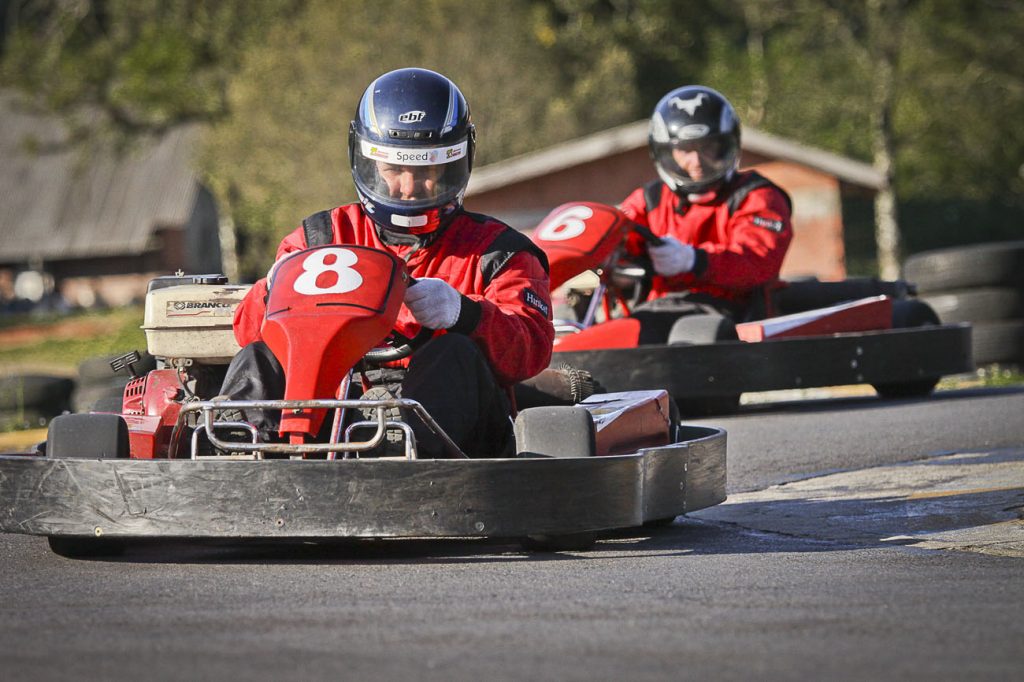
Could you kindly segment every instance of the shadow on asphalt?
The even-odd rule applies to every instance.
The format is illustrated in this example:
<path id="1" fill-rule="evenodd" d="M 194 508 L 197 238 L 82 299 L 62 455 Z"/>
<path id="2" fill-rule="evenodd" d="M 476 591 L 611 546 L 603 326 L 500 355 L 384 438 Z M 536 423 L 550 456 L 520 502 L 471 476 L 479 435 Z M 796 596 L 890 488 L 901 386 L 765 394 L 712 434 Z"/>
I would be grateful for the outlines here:
<path id="1" fill-rule="evenodd" d="M 671 525 L 626 529 L 601 533 L 596 543 L 588 550 L 556 552 L 525 550 L 513 539 L 371 539 L 316 541 L 236 541 L 134 540 L 121 553 L 110 556 L 63 559 L 54 554 L 54 560 L 142 564 L 292 565 L 420 564 L 456 564 L 634 559 L 646 556 L 681 556 L 783 552 L 787 553 L 837 551 L 856 548 L 813 539 L 763 533 L 727 523 L 712 523 L 679 516 Z"/>

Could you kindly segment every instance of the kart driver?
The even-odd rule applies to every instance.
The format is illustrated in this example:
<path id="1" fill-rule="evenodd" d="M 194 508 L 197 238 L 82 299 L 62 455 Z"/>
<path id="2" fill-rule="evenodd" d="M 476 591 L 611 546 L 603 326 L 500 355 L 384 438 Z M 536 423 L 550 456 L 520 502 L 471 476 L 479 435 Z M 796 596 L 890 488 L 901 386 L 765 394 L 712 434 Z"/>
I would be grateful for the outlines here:
<path id="1" fill-rule="evenodd" d="M 462 206 L 475 152 L 475 131 L 467 104 L 458 87 L 443 75 L 419 68 L 403 68 L 377 77 L 363 93 L 349 131 L 349 160 L 359 201 L 310 216 L 279 244 L 277 259 L 310 246 L 330 243 L 361 245 L 389 251 L 403 259 L 416 283 L 407 289 L 396 327 L 411 338 L 421 326 L 438 332 L 412 355 L 407 367 L 365 373 L 375 385 L 364 397 L 389 398 L 387 393 L 418 401 L 466 454 L 503 456 L 514 446 L 508 388 L 548 367 L 554 338 L 546 257 L 528 238 L 491 217 L 466 212 Z M 232 399 L 282 398 L 284 391 L 284 370 L 259 335 L 272 268 L 265 279 L 258 280 L 236 311 L 233 331 L 242 348 L 229 367 L 221 392 Z M 445 457 L 441 442 L 415 418 L 410 419 L 421 457 Z M 250 415 L 263 434 L 276 430 L 277 414 Z"/>
<path id="2" fill-rule="evenodd" d="M 625 247 L 630 255 L 649 254 L 655 274 L 647 302 L 636 307 L 634 315 L 641 323 L 640 343 L 685 342 L 695 319 L 681 320 L 692 315 L 704 315 L 716 338 L 701 341 L 735 338 L 734 322 L 747 318 L 765 302 L 758 299 L 768 285 L 777 279 L 792 236 L 790 199 L 785 192 L 754 171 L 737 172 L 740 155 L 740 122 L 729 100 L 713 89 L 701 86 L 685 86 L 667 93 L 654 108 L 649 131 L 649 151 L 659 178 L 633 191 L 619 206 L 626 215 L 661 238 L 661 245 L 646 245 L 640 233 L 632 232 Z"/>

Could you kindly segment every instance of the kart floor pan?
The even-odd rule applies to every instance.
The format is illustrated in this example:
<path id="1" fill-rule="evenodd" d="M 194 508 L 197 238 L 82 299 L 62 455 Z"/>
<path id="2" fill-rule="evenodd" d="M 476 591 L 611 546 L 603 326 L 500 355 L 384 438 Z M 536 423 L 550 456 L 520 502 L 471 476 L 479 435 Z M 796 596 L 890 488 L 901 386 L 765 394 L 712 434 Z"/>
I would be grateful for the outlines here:
<path id="1" fill-rule="evenodd" d="M 0 531 L 59 537 L 149 538 L 192 538 L 461 537 L 470 536 L 509 537 L 538 534 L 561 534 L 630 527 L 718 504 L 725 499 L 726 432 L 713 428 L 683 426 L 677 443 L 609 457 L 482 460 L 213 461 L 209 460 L 56 459 L 26 456 L 0 456 Z"/>

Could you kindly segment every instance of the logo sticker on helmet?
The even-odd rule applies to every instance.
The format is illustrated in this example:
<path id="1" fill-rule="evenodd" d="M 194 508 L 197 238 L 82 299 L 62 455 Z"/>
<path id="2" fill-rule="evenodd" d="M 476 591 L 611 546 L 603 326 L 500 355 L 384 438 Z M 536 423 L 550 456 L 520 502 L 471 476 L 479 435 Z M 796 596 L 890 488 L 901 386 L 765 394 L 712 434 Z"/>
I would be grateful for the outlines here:
<path id="1" fill-rule="evenodd" d="M 398 121 L 404 123 L 416 123 L 421 121 L 425 118 L 426 114 L 424 111 L 412 110 L 414 111 L 409 111 L 402 114 L 398 117 Z"/>
<path id="2" fill-rule="evenodd" d="M 707 136 L 710 131 L 710 127 L 703 124 L 690 124 L 680 128 L 678 135 L 679 139 L 688 140 L 698 139 Z"/>
<path id="3" fill-rule="evenodd" d="M 706 93 L 701 92 L 696 94 L 694 97 L 685 100 L 677 96 L 672 98 L 669 103 L 671 105 L 678 109 L 684 110 L 688 115 L 693 116 L 696 110 L 707 97 Z"/>
<path id="4" fill-rule="evenodd" d="M 465 141 L 451 146 L 434 148 L 394 147 L 373 144 L 361 139 L 360 144 L 360 151 L 364 157 L 376 159 L 390 163 L 411 166 L 425 166 L 451 162 L 466 156 L 468 145 Z"/>

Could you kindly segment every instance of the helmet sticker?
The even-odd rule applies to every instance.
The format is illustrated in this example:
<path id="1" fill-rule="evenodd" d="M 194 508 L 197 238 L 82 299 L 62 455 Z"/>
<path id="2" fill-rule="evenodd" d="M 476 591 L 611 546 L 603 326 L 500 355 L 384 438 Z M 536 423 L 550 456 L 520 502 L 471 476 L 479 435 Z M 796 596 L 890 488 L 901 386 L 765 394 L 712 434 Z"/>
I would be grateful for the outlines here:
<path id="1" fill-rule="evenodd" d="M 703 124 L 689 124 L 681 128 L 678 133 L 679 139 L 689 140 L 702 138 L 708 135 L 710 131 L 710 127 Z"/>
<path id="2" fill-rule="evenodd" d="M 464 157 L 467 153 L 468 145 L 466 141 L 447 147 L 425 148 L 394 147 L 375 144 L 366 140 L 360 140 L 360 151 L 362 156 L 394 164 L 412 166 L 424 166 L 448 163 Z"/>
<path id="3" fill-rule="evenodd" d="M 706 93 L 701 92 L 689 99 L 683 99 L 677 96 L 672 98 L 668 103 L 678 109 L 685 110 L 688 115 L 693 116 L 696 110 L 707 97 Z"/>
<path id="4" fill-rule="evenodd" d="M 417 123 L 423 120 L 426 116 L 426 112 L 417 110 L 409 111 L 402 114 L 398 117 L 398 121 L 404 123 Z"/>

